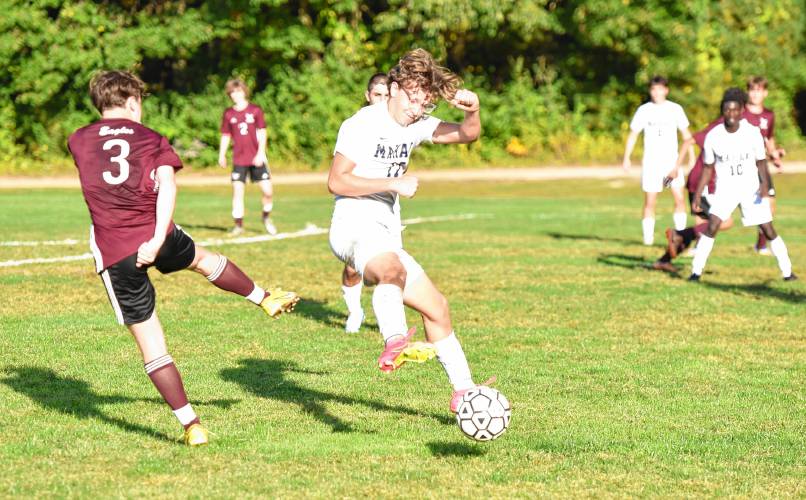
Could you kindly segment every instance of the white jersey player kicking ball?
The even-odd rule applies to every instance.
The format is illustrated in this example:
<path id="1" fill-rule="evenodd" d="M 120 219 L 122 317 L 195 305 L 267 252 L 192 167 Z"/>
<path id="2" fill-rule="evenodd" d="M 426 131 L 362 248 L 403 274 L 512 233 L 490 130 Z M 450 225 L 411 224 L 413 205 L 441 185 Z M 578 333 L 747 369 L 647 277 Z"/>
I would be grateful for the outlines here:
<path id="1" fill-rule="evenodd" d="M 382 371 L 391 372 L 407 361 L 425 361 L 435 355 L 443 366 L 453 387 L 451 409 L 455 412 L 462 395 L 475 386 L 464 352 L 453 330 L 447 301 L 427 276 L 421 266 L 402 247 L 400 214 L 397 202 L 398 196 L 413 197 L 418 189 L 418 178 L 406 174 L 411 151 L 424 141 L 442 144 L 469 143 L 478 139 L 481 129 L 479 99 L 475 93 L 460 88 L 461 80 L 447 69 L 437 65 L 431 55 L 421 48 L 407 53 L 389 73 L 389 101 L 364 107 L 340 126 L 327 186 L 336 197 L 329 238 L 332 251 L 341 261 L 357 270 L 366 285 L 376 285 L 372 299 L 373 308 L 386 346 L 377 362 Z M 447 100 L 452 106 L 465 112 L 463 123 L 447 123 L 429 115 L 439 97 Z M 434 345 L 411 342 L 415 329 L 407 327 L 404 304 L 418 311 L 422 316 L 427 340 Z"/>
<path id="2" fill-rule="evenodd" d="M 716 170 L 716 193 L 711 204 L 708 227 L 699 240 L 692 263 L 691 281 L 699 281 L 712 248 L 721 223 L 729 217 L 736 207 L 740 206 L 743 226 L 758 226 L 768 240 L 773 254 L 776 258 L 784 279 L 788 281 L 797 279 L 793 272 L 787 249 L 782 238 L 778 236 L 773 226 L 769 198 L 769 177 L 764 140 L 759 129 L 741 117 L 747 97 L 740 88 L 729 88 L 724 94 L 721 104 L 724 123 L 713 128 L 706 136 L 703 149 L 704 169 L 692 201 L 692 208 L 695 212 L 700 210 L 701 198 L 704 187 Z"/>

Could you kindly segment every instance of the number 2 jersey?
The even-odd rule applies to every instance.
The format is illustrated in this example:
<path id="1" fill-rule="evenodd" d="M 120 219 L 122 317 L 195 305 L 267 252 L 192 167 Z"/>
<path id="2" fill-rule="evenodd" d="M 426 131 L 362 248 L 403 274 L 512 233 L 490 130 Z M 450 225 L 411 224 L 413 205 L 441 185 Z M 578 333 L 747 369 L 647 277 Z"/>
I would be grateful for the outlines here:
<path id="1" fill-rule="evenodd" d="M 102 119 L 74 132 L 68 140 L 68 147 L 77 167 L 83 194 L 91 216 L 90 243 L 99 272 L 136 252 L 141 244 L 153 238 L 156 222 L 156 200 L 159 186 L 155 178 L 157 168 L 164 165 L 171 166 L 176 170 L 182 169 L 182 162 L 165 137 L 139 123 L 126 119 Z M 171 221 L 169 232 L 175 227 Z"/>
<path id="2" fill-rule="evenodd" d="M 733 133 L 727 131 L 723 123 L 716 126 L 706 135 L 703 150 L 703 160 L 706 165 L 714 164 L 716 173 L 716 192 L 717 196 L 752 193 L 759 189 L 759 173 L 756 162 L 767 158 L 763 139 L 759 129 L 743 118 L 739 123 L 739 128 Z"/>
<path id="3" fill-rule="evenodd" d="M 441 121 L 431 116 L 403 127 L 393 119 L 388 110 L 386 101 L 365 107 L 341 124 L 334 152 L 341 154 L 357 164 L 351 173 L 356 176 L 370 179 L 400 177 L 406 173 L 410 157 L 414 148 L 424 141 L 430 142 L 434 132 Z M 366 216 L 394 212 L 397 205 L 397 193 L 386 191 L 359 197 L 336 196 L 335 214 L 347 212 Z"/>

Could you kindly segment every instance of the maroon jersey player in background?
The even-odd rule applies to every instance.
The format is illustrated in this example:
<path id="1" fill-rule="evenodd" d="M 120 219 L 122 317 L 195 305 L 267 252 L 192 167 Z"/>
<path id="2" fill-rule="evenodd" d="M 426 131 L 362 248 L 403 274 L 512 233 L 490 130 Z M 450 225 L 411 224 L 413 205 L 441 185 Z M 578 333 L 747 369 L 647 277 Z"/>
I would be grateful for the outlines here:
<path id="1" fill-rule="evenodd" d="M 233 102 L 233 106 L 226 109 L 223 115 L 220 129 L 221 137 L 219 155 L 219 165 L 224 169 L 227 165 L 226 154 L 231 140 L 233 144 L 233 168 L 231 176 L 233 190 L 232 213 L 234 224 L 231 235 L 243 234 L 245 184 L 248 177 L 259 186 L 262 192 L 262 222 L 267 232 L 272 235 L 278 234 L 270 216 L 273 206 L 273 190 L 266 152 L 267 134 L 264 113 L 260 107 L 248 101 L 249 88 L 241 80 L 233 79 L 226 83 L 225 92 Z"/>
<path id="2" fill-rule="evenodd" d="M 784 149 L 777 146 L 774 136 L 775 116 L 774 112 L 763 105 L 768 93 L 768 81 L 762 76 L 754 76 L 749 78 L 747 83 L 748 101 L 741 116 L 751 124 L 759 128 L 764 139 L 767 153 L 775 168 L 771 173 L 775 172 L 780 173 L 782 166 L 782 159 L 785 154 Z M 759 228 L 757 241 L 753 248 L 761 255 L 773 255 L 767 247 L 767 241 L 762 231 Z M 774 216 L 775 208 L 775 189 L 770 176 L 770 188 L 769 192 L 770 206 Z"/>
<path id="3" fill-rule="evenodd" d="M 242 296 L 262 308 L 273 317 L 292 310 L 298 299 L 296 294 L 276 289 L 268 293 L 258 286 L 235 265 L 223 256 L 200 247 L 172 221 L 176 198 L 175 171 L 182 168 L 182 162 L 164 137 L 141 124 L 144 83 L 134 75 L 120 71 L 107 71 L 96 74 L 90 83 L 90 97 L 103 118 L 74 132 L 67 143 L 78 170 L 82 189 L 91 217 L 90 242 L 96 265 L 119 323 L 125 324 L 134 337 L 143 357 L 146 373 L 185 429 L 184 442 L 192 446 L 208 443 L 208 435 L 188 401 L 179 372 L 167 350 L 163 329 L 155 311 L 155 292 L 146 272 L 152 265 L 164 274 L 188 268 L 203 275 L 215 286 Z"/>

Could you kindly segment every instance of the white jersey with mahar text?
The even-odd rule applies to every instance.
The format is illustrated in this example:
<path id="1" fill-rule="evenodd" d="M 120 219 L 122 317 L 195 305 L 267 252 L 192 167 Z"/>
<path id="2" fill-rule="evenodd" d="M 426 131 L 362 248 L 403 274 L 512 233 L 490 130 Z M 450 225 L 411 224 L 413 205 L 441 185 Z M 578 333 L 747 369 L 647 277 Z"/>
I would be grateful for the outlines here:
<path id="1" fill-rule="evenodd" d="M 759 173 L 756 165 L 757 161 L 766 159 L 766 154 L 763 137 L 759 129 L 743 118 L 739 123 L 739 128 L 733 133 L 727 131 L 723 123 L 715 127 L 706 135 L 703 150 L 703 160 L 706 165 L 714 164 L 716 175 L 716 192 L 721 194 L 725 191 L 755 192 L 759 187 Z"/>
<path id="2" fill-rule="evenodd" d="M 360 109 L 355 115 L 342 122 L 335 147 L 335 153 L 339 153 L 357 164 L 351 173 L 359 177 L 372 179 L 398 177 L 406 173 L 410 157 L 414 148 L 424 141 L 430 142 L 440 120 L 433 117 L 428 117 L 405 127 L 397 123 L 388 112 L 387 103 L 383 102 Z M 367 211 L 382 211 L 393 212 L 397 201 L 397 193 L 387 191 L 359 197 L 336 196 L 336 210 L 355 210 L 367 215 Z"/>
<path id="3" fill-rule="evenodd" d="M 682 131 L 688 128 L 689 122 L 682 107 L 676 103 L 667 100 L 661 103 L 648 102 L 640 106 L 636 111 L 630 124 L 630 129 L 634 132 L 643 132 L 643 166 L 663 165 L 665 169 L 668 164 L 674 165 L 677 158 L 678 150 L 678 130 Z"/>

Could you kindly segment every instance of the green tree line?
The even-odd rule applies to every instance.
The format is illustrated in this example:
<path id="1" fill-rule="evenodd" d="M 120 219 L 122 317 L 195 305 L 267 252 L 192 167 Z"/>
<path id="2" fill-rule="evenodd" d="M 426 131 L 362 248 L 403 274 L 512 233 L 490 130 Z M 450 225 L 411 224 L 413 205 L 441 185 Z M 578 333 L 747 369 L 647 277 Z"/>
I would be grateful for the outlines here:
<path id="1" fill-rule="evenodd" d="M 422 150 L 423 163 L 439 165 L 593 162 L 618 162 L 629 120 L 635 108 L 646 98 L 646 83 L 653 74 L 667 75 L 671 83 L 671 99 L 683 105 L 695 130 L 715 116 L 723 88 L 743 84 L 749 75 L 766 74 L 771 84 L 768 106 L 777 111 L 779 141 L 790 149 L 806 149 L 803 133 L 806 80 L 806 6 L 802 0 L 356 0 L 112 1 L 4 0 L 0 27 L 0 163 L 14 171 L 40 171 L 65 162 L 68 133 L 96 118 L 86 91 L 89 79 L 98 68 L 135 70 L 147 83 L 151 95 L 145 101 L 146 123 L 167 136 L 190 164 L 215 165 L 221 113 L 229 102 L 222 89 L 226 79 L 237 75 L 253 87 L 253 101 L 265 108 L 269 130 L 269 157 L 275 168 L 322 169 L 330 156 L 339 124 L 361 105 L 365 81 L 372 72 L 389 69 L 403 52 L 417 46 L 426 48 L 465 79 L 466 86 L 481 94 L 484 131 L 480 142 L 448 152 Z M 434 115 L 455 120 L 462 115 L 442 103 Z"/>

